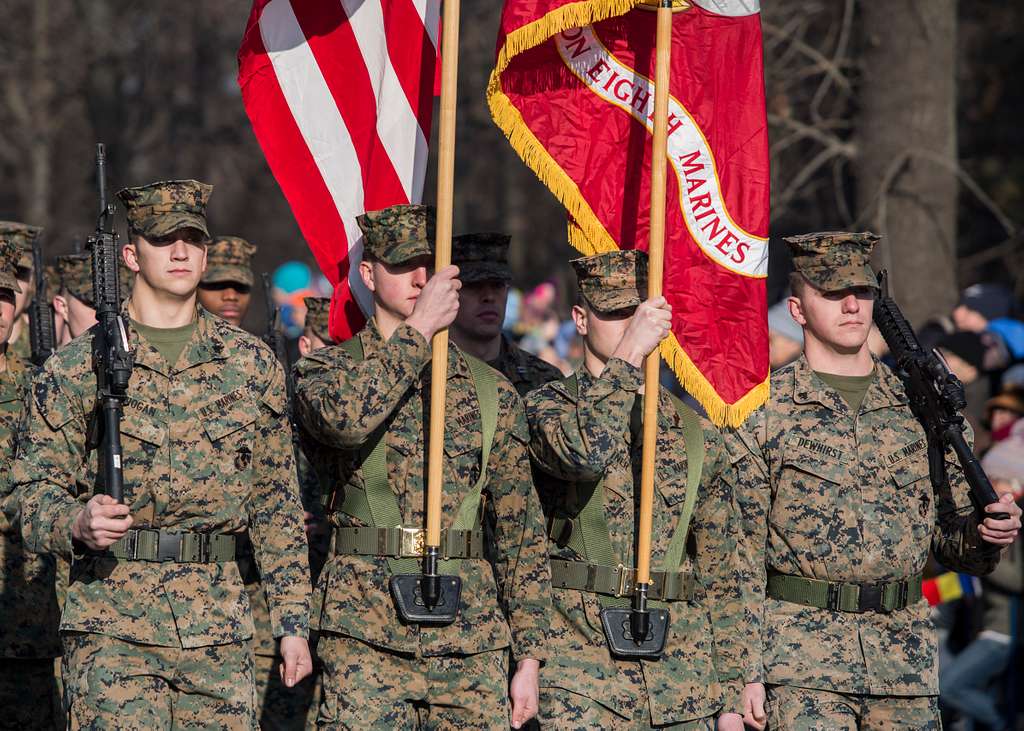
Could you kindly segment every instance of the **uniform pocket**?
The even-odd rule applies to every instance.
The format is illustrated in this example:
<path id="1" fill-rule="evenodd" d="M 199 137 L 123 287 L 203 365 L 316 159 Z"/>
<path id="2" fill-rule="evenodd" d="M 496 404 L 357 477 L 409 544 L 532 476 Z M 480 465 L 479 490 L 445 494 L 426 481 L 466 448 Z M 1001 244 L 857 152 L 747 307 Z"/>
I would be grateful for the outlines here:
<path id="1" fill-rule="evenodd" d="M 887 470 L 897 493 L 897 509 L 904 516 L 904 520 L 910 523 L 915 539 L 923 539 L 930 535 L 935 522 L 934 509 L 934 500 L 926 451 L 919 451 L 903 459 L 888 464 Z"/>
<path id="2" fill-rule="evenodd" d="M 218 412 L 206 411 L 200 415 L 202 427 L 212 450 L 212 464 L 204 464 L 205 459 L 189 460 L 203 471 L 237 478 L 237 484 L 248 487 L 247 476 L 251 475 L 255 437 L 255 423 L 259 414 L 259 405 L 254 403 L 239 401 Z"/>
<path id="3" fill-rule="evenodd" d="M 832 456 L 822 456 L 805 452 L 785 455 L 776 495 L 771 508 L 770 522 L 782 530 L 806 535 L 819 534 L 823 523 L 831 521 L 837 509 L 840 488 L 846 472 L 846 463 Z"/>

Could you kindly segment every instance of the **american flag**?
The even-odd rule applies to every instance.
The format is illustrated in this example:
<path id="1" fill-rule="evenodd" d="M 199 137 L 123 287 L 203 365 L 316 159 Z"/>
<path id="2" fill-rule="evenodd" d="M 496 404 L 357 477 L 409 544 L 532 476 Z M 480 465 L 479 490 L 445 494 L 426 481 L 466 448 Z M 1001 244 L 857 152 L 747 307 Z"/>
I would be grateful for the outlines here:
<path id="1" fill-rule="evenodd" d="M 355 218 L 363 212 L 396 204 L 421 202 L 426 167 L 437 65 L 440 0 L 255 0 L 239 51 L 239 82 L 246 111 L 267 160 L 320 267 L 335 288 L 331 310 L 331 334 L 340 341 L 357 332 L 371 311 L 370 298 L 357 273 L 363 245 Z"/>

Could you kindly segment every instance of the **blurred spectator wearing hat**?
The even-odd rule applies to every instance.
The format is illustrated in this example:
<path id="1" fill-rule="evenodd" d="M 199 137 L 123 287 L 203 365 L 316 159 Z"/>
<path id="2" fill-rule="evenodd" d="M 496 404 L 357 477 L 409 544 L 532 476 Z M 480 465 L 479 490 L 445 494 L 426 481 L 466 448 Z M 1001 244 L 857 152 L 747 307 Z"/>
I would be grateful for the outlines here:
<path id="1" fill-rule="evenodd" d="M 251 292 L 255 279 L 251 264 L 252 257 L 258 248 L 238 236 L 219 236 L 207 247 L 207 267 L 200 282 L 198 296 L 200 303 L 205 309 L 239 328 L 251 304 Z"/>
<path id="2" fill-rule="evenodd" d="M 975 433 L 975 449 L 979 454 L 987 447 L 988 437 L 981 427 L 985 401 L 990 393 L 988 380 L 984 379 L 986 347 L 980 334 L 967 331 L 958 331 L 942 337 L 936 346 L 952 372 L 963 383 L 967 406 L 963 413 Z"/>
<path id="3" fill-rule="evenodd" d="M 1016 305 L 1012 291 L 1004 285 L 988 283 L 979 283 L 966 288 L 961 295 L 960 302 L 951 314 L 957 330 L 979 334 L 985 346 L 985 371 L 999 370 L 1014 362 L 1024 358 L 1024 324 L 1015 317 Z"/>

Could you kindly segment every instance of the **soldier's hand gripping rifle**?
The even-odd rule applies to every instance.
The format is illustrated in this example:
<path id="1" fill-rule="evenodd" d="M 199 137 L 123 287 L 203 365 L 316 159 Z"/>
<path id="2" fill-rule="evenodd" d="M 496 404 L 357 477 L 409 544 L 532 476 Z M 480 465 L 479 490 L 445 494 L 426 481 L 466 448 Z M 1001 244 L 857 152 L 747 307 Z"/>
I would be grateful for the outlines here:
<path id="1" fill-rule="evenodd" d="M 130 351 L 125 325 L 121 316 L 117 236 L 113 228 L 114 205 L 107 203 L 106 192 L 104 145 L 100 142 L 97 146 L 96 159 L 99 199 L 99 213 L 96 230 L 86 243 L 92 256 L 94 299 L 98 324 L 93 330 L 92 349 L 93 366 L 97 382 L 98 430 L 96 436 L 103 484 L 107 493 L 119 502 L 123 502 L 123 481 L 120 425 L 128 386 L 133 367 L 133 355 Z"/>
<path id="2" fill-rule="evenodd" d="M 33 272 L 35 291 L 32 301 L 28 308 L 31 360 L 34 365 L 41 367 L 56 348 L 56 338 L 53 306 L 51 302 L 46 300 L 46 285 L 43 254 L 40 241 L 37 237 L 32 244 Z"/>
<path id="3" fill-rule="evenodd" d="M 923 349 L 910 324 L 888 292 L 887 273 L 884 269 L 878 276 L 880 294 L 874 305 L 874 320 L 894 357 L 898 374 L 905 385 L 912 411 L 925 430 L 927 439 L 930 478 L 934 489 L 941 489 L 948 481 L 944 456 L 947 448 L 953 448 L 970 488 L 972 501 L 984 515 L 984 507 L 998 501 L 998 496 L 964 436 L 964 418 L 960 412 L 967 406 L 963 385 L 938 355 Z M 986 514 L 997 520 L 1006 519 L 1007 514 Z"/>

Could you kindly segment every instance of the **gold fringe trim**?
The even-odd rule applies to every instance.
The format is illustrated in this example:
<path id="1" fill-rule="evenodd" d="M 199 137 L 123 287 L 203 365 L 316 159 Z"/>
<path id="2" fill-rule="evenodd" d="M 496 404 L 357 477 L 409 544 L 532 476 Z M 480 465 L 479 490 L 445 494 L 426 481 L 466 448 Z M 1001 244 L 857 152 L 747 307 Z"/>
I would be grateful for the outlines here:
<path id="1" fill-rule="evenodd" d="M 500 76 L 515 56 L 540 44 L 566 29 L 581 27 L 623 14 L 642 4 L 642 0 L 582 0 L 564 6 L 509 34 L 500 50 L 487 86 L 487 99 L 492 118 L 522 160 L 566 208 L 571 218 L 568 228 L 568 242 L 585 256 L 617 250 L 618 246 L 582 195 L 577 185 L 555 161 L 525 123 L 519 111 L 501 89 Z M 673 333 L 660 346 L 661 355 L 673 370 L 682 385 L 701 405 L 716 425 L 740 426 L 747 416 L 767 401 L 769 393 L 769 377 L 749 391 L 734 404 L 725 402 L 684 350 Z"/>

